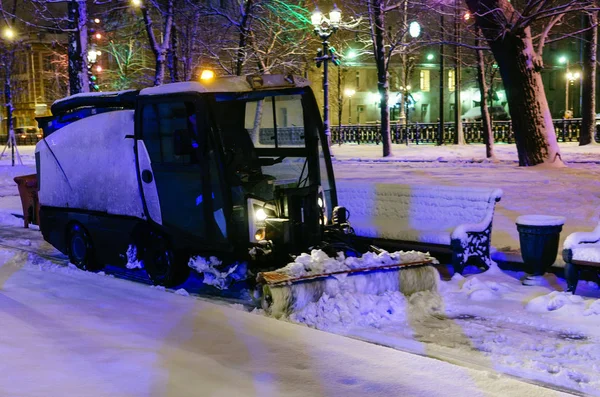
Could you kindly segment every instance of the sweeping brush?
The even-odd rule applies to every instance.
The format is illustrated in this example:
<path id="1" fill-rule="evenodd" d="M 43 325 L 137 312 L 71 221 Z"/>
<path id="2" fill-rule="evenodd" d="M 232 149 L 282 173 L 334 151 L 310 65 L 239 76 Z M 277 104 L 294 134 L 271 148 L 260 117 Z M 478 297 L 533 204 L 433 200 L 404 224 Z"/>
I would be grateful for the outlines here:
<path id="1" fill-rule="evenodd" d="M 274 317 L 288 316 L 292 313 L 301 309 L 312 302 L 316 302 L 324 295 L 332 296 L 346 292 L 361 294 L 381 294 L 387 291 L 399 291 L 406 295 L 421 291 L 437 291 L 438 283 L 440 277 L 438 272 L 432 265 L 438 263 L 436 259 L 425 253 L 413 251 L 389 253 L 385 251 L 364 254 L 361 258 L 346 257 L 340 252 L 337 258 L 330 258 L 322 250 L 313 250 L 310 255 L 302 254 L 285 267 L 274 271 L 259 273 L 257 279 L 262 285 L 261 305 L 264 310 Z"/>

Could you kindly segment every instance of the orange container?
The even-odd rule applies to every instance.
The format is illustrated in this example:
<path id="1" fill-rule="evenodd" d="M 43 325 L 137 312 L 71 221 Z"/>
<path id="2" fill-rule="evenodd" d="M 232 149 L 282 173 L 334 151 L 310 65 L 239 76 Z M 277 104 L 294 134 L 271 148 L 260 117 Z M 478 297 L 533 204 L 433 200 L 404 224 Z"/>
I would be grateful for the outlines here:
<path id="1" fill-rule="evenodd" d="M 38 191 L 39 191 L 37 178 L 37 174 L 31 174 L 29 175 L 18 176 L 13 179 L 17 184 L 19 193 L 21 200 L 23 209 L 24 221 L 24 227 L 28 228 L 29 223 L 39 225 L 39 206 Z"/>

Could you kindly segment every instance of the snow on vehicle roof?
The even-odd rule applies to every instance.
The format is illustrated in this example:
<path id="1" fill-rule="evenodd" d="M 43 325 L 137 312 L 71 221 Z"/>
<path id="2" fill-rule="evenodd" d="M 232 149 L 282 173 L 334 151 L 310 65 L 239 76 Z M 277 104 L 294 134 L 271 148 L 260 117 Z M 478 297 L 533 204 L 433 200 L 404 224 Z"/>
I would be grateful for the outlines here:
<path id="1" fill-rule="evenodd" d="M 137 91 L 132 89 L 130 90 L 117 91 L 103 92 L 88 92 L 75 94 L 67 97 L 56 100 L 53 105 L 75 98 L 100 97 L 115 97 L 122 94 Z"/>
<path id="2" fill-rule="evenodd" d="M 197 82 L 189 81 L 191 82 L 185 82 L 171 83 L 153 87 L 145 88 L 140 91 L 140 95 L 160 95 L 177 93 L 188 92 L 198 92 L 203 93 L 208 91 L 205 86 Z"/>
<path id="3" fill-rule="evenodd" d="M 159 86 L 146 88 L 140 91 L 140 95 L 161 95 L 188 92 L 197 92 L 201 93 L 214 92 L 245 92 L 266 89 L 304 87 L 309 85 L 308 80 L 300 77 L 289 75 L 259 75 L 254 76 L 225 76 L 210 80 L 199 82 L 183 82 L 166 84 Z"/>

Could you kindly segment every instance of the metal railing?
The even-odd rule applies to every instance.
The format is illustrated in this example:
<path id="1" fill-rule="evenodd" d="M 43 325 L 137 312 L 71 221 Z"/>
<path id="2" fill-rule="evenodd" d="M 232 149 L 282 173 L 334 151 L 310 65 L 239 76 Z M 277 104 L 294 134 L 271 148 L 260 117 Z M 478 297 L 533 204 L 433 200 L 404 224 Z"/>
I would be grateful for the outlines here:
<path id="1" fill-rule="evenodd" d="M 407 125 L 391 123 L 391 131 L 392 143 L 401 144 L 434 144 L 438 142 L 438 135 L 439 123 L 411 123 Z M 379 124 L 367 124 L 363 125 L 331 125 L 332 143 L 381 144 L 381 130 Z M 581 119 L 553 119 L 558 142 L 578 142 L 581 129 Z M 492 127 L 495 143 L 515 143 L 511 121 L 492 121 Z M 482 122 L 463 122 L 463 130 L 466 143 L 484 143 Z M 454 122 L 444 123 L 442 141 L 445 145 L 457 143 L 457 139 Z M 595 141 L 600 143 L 600 119 L 596 119 Z"/>

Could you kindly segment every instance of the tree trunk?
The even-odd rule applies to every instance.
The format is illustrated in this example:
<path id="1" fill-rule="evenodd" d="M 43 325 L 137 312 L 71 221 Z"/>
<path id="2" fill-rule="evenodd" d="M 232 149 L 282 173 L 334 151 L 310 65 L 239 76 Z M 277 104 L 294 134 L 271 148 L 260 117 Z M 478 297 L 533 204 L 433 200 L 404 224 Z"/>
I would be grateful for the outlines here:
<path id="1" fill-rule="evenodd" d="M 248 38 L 250 21 L 250 14 L 253 3 L 253 0 L 246 0 L 242 16 L 240 23 L 240 32 L 236 64 L 236 70 L 235 72 L 237 76 L 241 76 L 243 72 L 243 68 L 245 60 L 246 50 Z"/>
<path id="2" fill-rule="evenodd" d="M 253 126 L 252 135 L 252 141 L 255 147 L 260 143 L 260 128 L 262 120 L 263 111 L 264 105 L 264 98 L 256 102 L 257 104 L 255 112 L 255 118 Z"/>
<path id="3" fill-rule="evenodd" d="M 166 51 L 160 51 L 162 52 L 158 54 L 156 58 L 155 65 L 155 71 L 154 86 L 158 86 L 163 84 L 164 82 L 165 69 L 166 57 Z"/>
<path id="4" fill-rule="evenodd" d="M 179 63 L 178 50 L 179 52 L 178 45 L 178 40 L 177 29 L 173 29 L 171 40 L 171 46 L 168 53 L 168 66 L 170 75 L 170 79 L 172 83 L 180 81 L 179 72 Z"/>
<path id="5" fill-rule="evenodd" d="M 184 40 L 185 56 L 183 62 L 184 74 L 183 81 L 190 81 L 193 76 L 193 68 L 194 64 L 193 62 L 195 45 L 199 24 L 200 11 L 195 11 L 193 15 L 192 21 L 186 24 L 186 39 Z"/>
<path id="6" fill-rule="evenodd" d="M 462 114 L 461 91 L 461 45 L 460 47 L 461 39 L 461 17 L 459 14 L 460 10 L 457 1 L 456 5 L 454 18 L 455 26 L 455 38 L 458 45 L 455 46 L 455 63 L 454 67 L 455 77 L 455 90 L 454 94 L 455 106 L 454 112 L 455 130 L 456 137 L 455 143 L 459 145 L 465 145 L 465 140 L 463 126 L 461 118 Z"/>
<path id="7" fill-rule="evenodd" d="M 540 73 L 541 63 L 533 47 L 530 27 L 513 27 L 512 23 L 517 14 L 508 0 L 466 0 L 471 12 L 476 15 L 477 25 L 484 34 L 498 64 L 511 112 L 512 125 L 515 138 L 520 166 L 532 166 L 543 163 L 551 163 L 559 166 L 563 165 Z"/>
<path id="8" fill-rule="evenodd" d="M 402 50 L 401 51 L 401 65 L 402 69 L 401 76 L 401 90 L 402 94 L 400 98 L 400 107 L 399 111 L 401 120 L 403 120 L 405 130 L 408 137 L 408 116 L 406 110 L 406 106 L 408 90 L 405 88 L 408 86 L 409 76 L 408 58 L 406 42 L 406 33 L 408 33 L 408 0 L 404 0 L 403 5 L 403 20 L 402 29 L 403 33 L 401 39 Z M 407 139 L 408 144 L 408 138 Z"/>
<path id="9" fill-rule="evenodd" d="M 341 139 L 340 141 L 341 134 L 342 118 L 343 104 L 343 100 L 341 84 L 341 71 L 342 73 L 341 65 L 337 65 L 338 73 L 337 91 L 338 107 L 338 141 L 341 146 Z"/>
<path id="10" fill-rule="evenodd" d="M 389 92 L 388 73 L 385 60 L 385 50 L 383 34 L 385 27 L 385 13 L 384 15 L 385 2 L 381 0 L 373 0 L 373 12 L 374 26 L 372 26 L 372 32 L 374 36 L 374 50 L 377 69 L 378 84 L 378 92 L 381 97 L 380 104 L 381 126 L 381 135 L 383 150 L 383 156 L 387 157 L 392 155 L 391 146 L 390 121 L 388 104 L 389 100 Z"/>
<path id="11" fill-rule="evenodd" d="M 154 33 L 153 26 L 153 22 L 146 6 L 142 6 L 141 9 L 150 46 L 152 51 L 155 56 L 155 72 L 154 85 L 156 86 L 164 84 L 165 65 L 167 56 L 170 46 L 173 24 L 174 0 L 168 0 L 167 5 L 167 11 L 163 14 L 164 20 L 164 31 L 162 39 L 162 44 L 158 42 Z"/>
<path id="12" fill-rule="evenodd" d="M 4 64 L 4 93 L 6 110 L 7 126 L 7 136 L 11 143 L 13 142 L 11 138 L 14 134 L 13 116 L 14 110 L 12 99 L 11 79 L 12 75 L 11 71 L 12 67 L 12 61 L 14 57 L 14 50 L 12 51 L 7 51 L 6 58 Z"/>
<path id="13" fill-rule="evenodd" d="M 87 59 L 87 44 L 88 40 L 87 21 L 87 5 L 85 0 L 72 0 L 68 2 L 69 34 L 68 57 L 68 69 L 70 93 L 71 95 L 83 92 L 89 92 L 89 81 Z"/>
<path id="14" fill-rule="evenodd" d="M 579 141 L 579 145 L 595 144 L 596 120 L 596 71 L 597 67 L 596 63 L 597 59 L 598 29 L 597 25 L 598 21 L 598 11 L 591 11 L 586 18 L 588 31 L 587 31 L 584 43 L 582 88 L 583 92 L 582 101 L 582 124 Z"/>
<path id="15" fill-rule="evenodd" d="M 485 74 L 485 60 L 483 50 L 477 50 L 477 79 L 481 96 L 480 106 L 482 117 L 482 126 L 484 143 L 486 148 L 486 158 L 491 159 L 495 159 L 494 148 L 494 138 L 488 104 L 488 89 Z M 479 47 L 480 43 L 480 39 L 476 39 L 476 47 Z"/>

